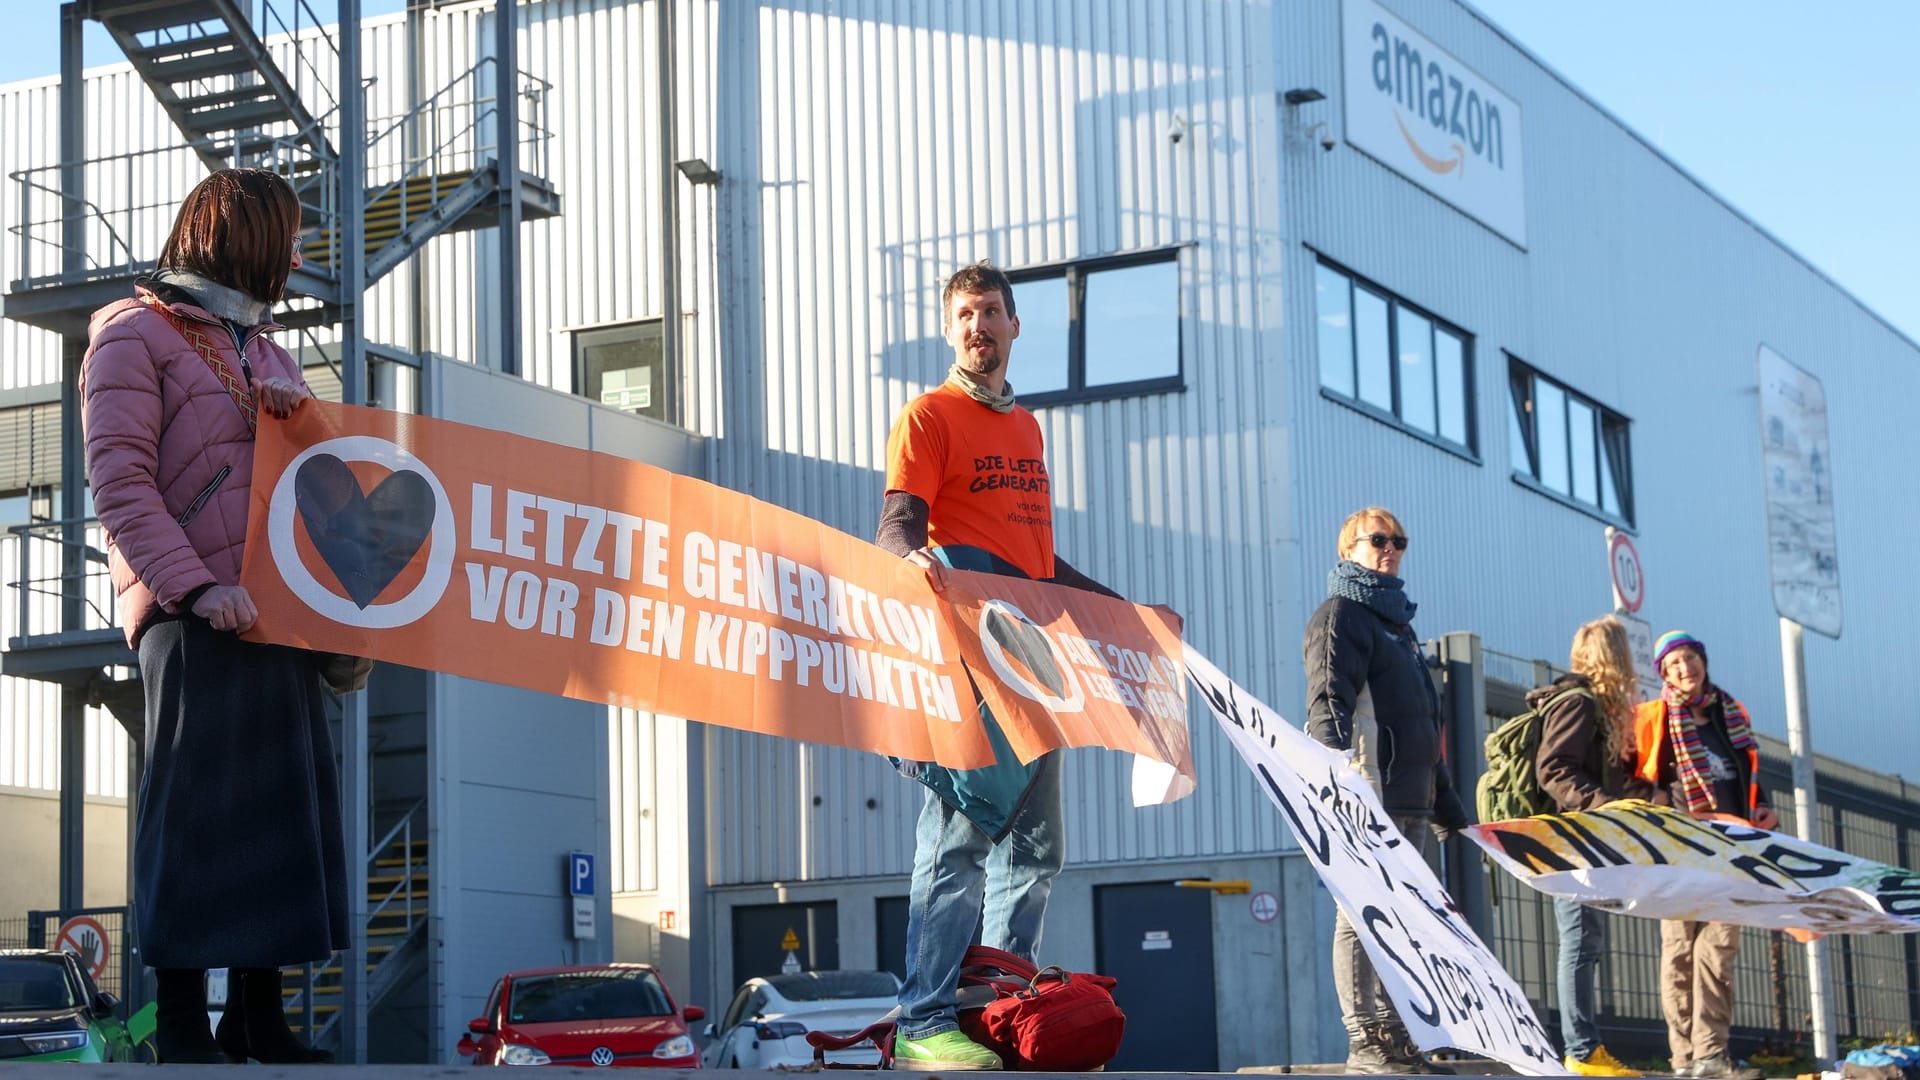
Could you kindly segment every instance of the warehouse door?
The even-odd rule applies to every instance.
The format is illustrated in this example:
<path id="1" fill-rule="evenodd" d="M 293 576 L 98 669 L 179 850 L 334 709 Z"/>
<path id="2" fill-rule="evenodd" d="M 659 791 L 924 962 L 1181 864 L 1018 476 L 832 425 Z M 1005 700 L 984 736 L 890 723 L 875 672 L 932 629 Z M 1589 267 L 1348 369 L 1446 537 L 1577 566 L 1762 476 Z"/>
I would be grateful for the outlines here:
<path id="1" fill-rule="evenodd" d="M 835 970 L 839 968 L 837 905 L 831 901 L 744 906 L 733 908 L 733 980 L 736 987 L 750 978 L 803 971 Z"/>
<path id="2" fill-rule="evenodd" d="M 1213 1072 L 1218 1066 L 1213 937 L 1213 895 L 1209 890 L 1177 887 L 1172 882 L 1115 884 L 1096 887 L 1097 970 L 1118 980 L 1114 998 L 1129 1018 L 1120 1053 L 1107 1068 L 1113 1071 Z"/>

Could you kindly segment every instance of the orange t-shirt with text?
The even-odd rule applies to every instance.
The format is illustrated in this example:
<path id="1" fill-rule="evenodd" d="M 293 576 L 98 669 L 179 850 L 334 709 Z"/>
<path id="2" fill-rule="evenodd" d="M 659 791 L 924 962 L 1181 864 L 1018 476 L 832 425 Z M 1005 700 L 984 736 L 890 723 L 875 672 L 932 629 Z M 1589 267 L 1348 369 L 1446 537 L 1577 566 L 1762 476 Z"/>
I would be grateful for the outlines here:
<path id="1" fill-rule="evenodd" d="M 970 545 L 992 552 L 1037 580 L 1055 576 L 1050 483 L 1044 460 L 1042 434 L 1032 414 L 1017 406 L 1004 414 L 976 401 L 959 388 L 945 382 L 908 404 L 893 426 L 888 443 L 887 492 L 900 491 L 917 496 L 929 504 L 929 546 Z"/>

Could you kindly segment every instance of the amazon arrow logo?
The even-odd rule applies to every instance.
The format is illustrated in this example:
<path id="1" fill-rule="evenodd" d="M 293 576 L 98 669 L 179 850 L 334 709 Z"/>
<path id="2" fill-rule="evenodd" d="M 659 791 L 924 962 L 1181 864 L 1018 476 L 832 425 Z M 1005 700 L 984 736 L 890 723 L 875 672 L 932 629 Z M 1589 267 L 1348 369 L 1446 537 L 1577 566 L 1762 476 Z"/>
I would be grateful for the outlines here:
<path id="1" fill-rule="evenodd" d="M 1394 116 L 1400 132 L 1410 150 L 1423 167 L 1436 174 L 1443 175 L 1458 171 L 1459 175 L 1464 176 L 1465 148 L 1457 140 L 1450 145 L 1455 157 L 1451 161 L 1442 159 L 1429 154 L 1416 140 L 1408 129 L 1398 109 L 1394 109 Z"/>

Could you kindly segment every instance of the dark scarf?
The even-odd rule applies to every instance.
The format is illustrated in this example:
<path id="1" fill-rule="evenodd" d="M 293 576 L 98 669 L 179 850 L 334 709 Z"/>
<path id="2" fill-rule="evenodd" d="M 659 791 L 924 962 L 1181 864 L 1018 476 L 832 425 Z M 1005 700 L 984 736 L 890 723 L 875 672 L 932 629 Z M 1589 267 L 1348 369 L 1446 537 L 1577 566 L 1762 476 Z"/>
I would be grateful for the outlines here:
<path id="1" fill-rule="evenodd" d="M 1707 754 L 1699 735 L 1696 715 L 1715 699 L 1719 701 L 1730 741 L 1737 752 L 1750 752 L 1756 747 L 1747 714 L 1739 702 L 1709 683 L 1701 694 L 1689 698 L 1683 697 L 1670 684 L 1663 688 L 1663 697 L 1667 707 L 1667 732 L 1674 754 L 1676 768 L 1689 811 L 1702 812 L 1713 809 L 1713 780 L 1707 768 Z"/>
<path id="2" fill-rule="evenodd" d="M 1400 624 L 1409 624 L 1418 606 L 1406 597 L 1403 580 L 1397 577 L 1376 572 L 1344 558 L 1329 572 L 1327 594 L 1361 603 L 1385 619 Z"/>

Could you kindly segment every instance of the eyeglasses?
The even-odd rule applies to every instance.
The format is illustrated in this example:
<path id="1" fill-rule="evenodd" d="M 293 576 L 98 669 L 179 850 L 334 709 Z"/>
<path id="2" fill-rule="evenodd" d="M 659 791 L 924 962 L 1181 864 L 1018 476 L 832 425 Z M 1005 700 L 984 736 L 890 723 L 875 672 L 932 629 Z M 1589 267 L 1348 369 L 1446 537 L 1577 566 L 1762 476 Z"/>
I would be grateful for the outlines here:
<path id="1" fill-rule="evenodd" d="M 1385 549 L 1390 542 L 1395 551 L 1405 551 L 1409 542 L 1408 537 L 1401 535 L 1388 535 L 1383 533 L 1375 532 L 1358 538 L 1368 541 L 1376 550 Z"/>
<path id="2" fill-rule="evenodd" d="M 295 235 L 292 239 L 291 245 L 293 252 L 298 252 L 302 249 L 304 241 L 304 237 L 300 235 Z"/>

